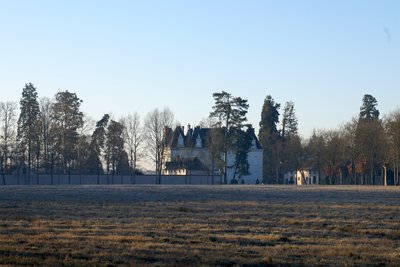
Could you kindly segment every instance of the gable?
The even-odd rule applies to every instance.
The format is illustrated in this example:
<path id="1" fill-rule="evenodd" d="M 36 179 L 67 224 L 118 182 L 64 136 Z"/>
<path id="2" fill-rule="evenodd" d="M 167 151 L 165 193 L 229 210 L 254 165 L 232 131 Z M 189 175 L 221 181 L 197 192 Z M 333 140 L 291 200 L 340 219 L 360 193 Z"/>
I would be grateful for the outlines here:
<path id="1" fill-rule="evenodd" d="M 177 147 L 185 147 L 183 134 L 181 133 L 180 133 L 178 138 L 177 141 Z"/>

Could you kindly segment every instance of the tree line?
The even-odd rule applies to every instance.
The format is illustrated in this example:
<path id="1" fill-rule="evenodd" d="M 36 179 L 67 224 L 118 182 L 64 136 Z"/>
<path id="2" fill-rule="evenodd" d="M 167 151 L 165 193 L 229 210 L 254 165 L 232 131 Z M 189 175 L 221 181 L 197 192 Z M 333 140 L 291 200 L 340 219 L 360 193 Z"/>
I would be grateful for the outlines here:
<path id="1" fill-rule="evenodd" d="M 362 97 L 362 102 L 358 116 L 353 118 L 338 129 L 328 130 L 315 130 L 310 138 L 302 140 L 297 133 L 297 119 L 295 115 L 293 102 L 286 102 L 281 117 L 279 112 L 280 104 L 275 102 L 271 95 L 265 98 L 261 116 L 259 137 L 264 149 L 264 183 L 283 183 L 284 172 L 311 168 L 317 171 L 322 183 L 327 184 L 387 185 L 389 183 L 399 185 L 400 133 L 400 110 L 398 109 L 381 118 L 377 108 L 378 102 L 372 95 L 366 94 Z"/>
<path id="2" fill-rule="evenodd" d="M 0 102 L 0 165 L 3 182 L 5 185 L 5 175 L 14 173 L 23 168 L 28 171 L 26 175 L 26 184 L 30 184 L 31 174 L 50 174 L 53 180 L 53 174 L 81 175 L 86 174 L 129 175 L 133 176 L 141 172 L 138 167 L 138 160 L 144 156 L 144 149 L 146 141 L 150 147 L 154 137 L 150 131 L 159 129 L 153 129 L 152 120 L 155 115 L 159 120 L 160 112 L 156 109 L 147 115 L 143 126 L 137 113 L 123 117 L 118 120 L 113 119 L 109 114 L 105 114 L 99 121 L 95 122 L 84 114 L 81 110 L 82 100 L 74 93 L 67 91 L 57 92 L 53 100 L 45 97 L 39 99 L 36 87 L 29 82 L 23 89 L 18 111 L 18 104 L 14 102 Z M 171 121 L 155 121 L 161 129 Z M 173 117 L 172 112 L 168 109 L 164 109 L 163 115 L 169 115 Z"/>
<path id="3" fill-rule="evenodd" d="M 86 174 L 131 175 L 133 180 L 136 174 L 140 174 L 139 162 L 145 158 L 153 162 L 159 178 L 162 174 L 168 142 L 172 134 L 172 127 L 177 126 L 173 112 L 168 108 L 151 110 L 142 120 L 136 112 L 116 120 L 107 113 L 97 121 L 93 121 L 80 110 L 82 101 L 76 94 L 68 91 L 58 91 L 53 99 L 38 97 L 37 90 L 33 84 L 27 83 L 23 89 L 19 105 L 14 102 L 0 102 L 0 167 L 3 181 L 5 185 L 5 175 L 13 173 L 25 166 L 29 171 L 26 176 L 29 185 L 31 173 L 52 175 L 58 174 L 81 175 Z M 338 129 L 315 131 L 309 139 L 302 139 L 298 133 L 298 122 L 293 101 L 286 102 L 280 115 L 281 106 L 269 95 L 265 98 L 261 113 L 258 137 L 264 151 L 264 183 L 284 183 L 283 176 L 285 172 L 305 168 L 316 169 L 325 184 L 386 184 L 390 181 L 398 185 L 400 146 L 400 110 L 395 111 L 381 119 L 376 100 L 372 95 L 364 95 L 358 118 L 354 118 Z M 244 175 L 250 174 L 247 155 L 251 147 L 251 139 L 254 129 L 247 121 L 246 115 L 249 106 L 246 99 L 233 96 L 229 92 L 222 91 L 213 94 L 215 104 L 208 118 L 203 120 L 200 125 L 211 128 L 209 139 L 209 148 L 213 167 L 221 170 L 225 183 L 232 182 Z M 227 181 L 227 167 L 235 169 L 232 181 Z M 228 151 L 234 154 L 234 162 L 232 166 L 228 166 Z"/>

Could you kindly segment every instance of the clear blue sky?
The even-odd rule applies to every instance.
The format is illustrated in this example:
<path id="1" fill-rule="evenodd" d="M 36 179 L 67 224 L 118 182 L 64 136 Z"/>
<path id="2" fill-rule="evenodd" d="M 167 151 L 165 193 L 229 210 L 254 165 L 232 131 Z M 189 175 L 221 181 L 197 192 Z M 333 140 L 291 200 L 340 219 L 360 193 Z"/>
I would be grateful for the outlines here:
<path id="1" fill-rule="evenodd" d="M 248 120 L 257 127 L 264 98 L 269 94 L 278 102 L 294 101 L 301 135 L 308 137 L 314 128 L 321 129 L 336 128 L 358 114 L 363 94 L 368 93 L 376 97 L 382 115 L 399 107 L 400 91 L 400 0 L 354 1 L 233 1 L 212 0 L 208 1 L 112 1 L 38 0 L 34 1 L 0 0 L 0 101 L 19 101 L 25 83 L 32 82 L 38 89 L 39 96 L 53 97 L 58 90 L 68 90 L 76 93 L 83 101 L 82 110 L 98 121 L 104 113 L 112 112 L 116 118 L 136 111 L 143 116 L 154 108 L 170 107 L 179 123 L 195 125 L 210 113 L 213 103 L 212 93 L 223 90 L 249 100 Z"/>

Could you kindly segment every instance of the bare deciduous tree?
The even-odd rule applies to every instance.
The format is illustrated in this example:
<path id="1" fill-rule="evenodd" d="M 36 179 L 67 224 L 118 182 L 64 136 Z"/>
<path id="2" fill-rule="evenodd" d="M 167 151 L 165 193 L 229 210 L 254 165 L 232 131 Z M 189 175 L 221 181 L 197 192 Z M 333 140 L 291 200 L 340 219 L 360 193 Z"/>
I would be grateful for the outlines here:
<path id="1" fill-rule="evenodd" d="M 138 168 L 137 167 L 138 160 L 143 156 L 143 149 L 142 147 L 144 138 L 143 129 L 140 120 L 139 114 L 136 111 L 133 115 L 129 114 L 128 116 L 121 119 L 121 122 L 124 126 L 124 136 L 126 149 L 129 157 L 129 162 L 132 169 L 132 183 L 135 183 L 135 175 Z"/>
<path id="2" fill-rule="evenodd" d="M 0 143 L 1 154 L 0 156 L 1 170 L 3 178 L 3 183 L 5 186 L 5 173 L 10 173 L 10 167 L 12 164 L 12 159 L 11 155 L 14 147 L 15 149 L 16 133 L 16 116 L 17 104 L 14 102 L 4 102 L 6 103 L 0 102 L 0 124 L 1 122 Z"/>
<path id="3" fill-rule="evenodd" d="M 345 147 L 342 135 L 340 131 L 331 130 L 325 132 L 326 151 L 325 162 L 325 171 L 328 177 L 329 184 L 343 184 L 343 176 L 342 167 L 345 162 Z"/>
<path id="4" fill-rule="evenodd" d="M 343 137 L 344 145 L 345 157 L 347 160 L 347 171 L 349 175 L 350 184 L 358 184 L 359 182 L 357 178 L 356 169 L 356 134 L 358 122 L 357 118 L 352 118 L 352 120 L 342 126 L 341 133 Z"/>
<path id="5" fill-rule="evenodd" d="M 89 117 L 85 114 L 83 114 L 82 121 L 82 125 L 77 129 L 78 135 L 76 146 L 78 165 L 79 182 L 81 185 L 81 178 L 82 172 L 84 168 L 84 163 L 87 159 L 89 155 L 89 153 L 91 138 L 90 134 L 93 130 L 95 126 L 95 121 L 91 118 Z"/>
<path id="6" fill-rule="evenodd" d="M 157 108 L 152 111 L 148 113 L 145 119 L 144 128 L 145 138 L 149 157 L 154 161 L 155 165 L 155 169 L 157 177 L 157 183 L 160 184 L 161 182 L 161 175 L 164 162 L 165 158 L 165 149 L 170 136 L 172 133 L 171 128 L 173 123 L 174 117 L 173 113 L 169 108 L 165 108 L 161 111 Z"/>
<path id="7" fill-rule="evenodd" d="M 393 181 L 395 185 L 399 185 L 399 180 L 400 158 L 400 108 L 395 111 L 389 114 L 386 120 L 385 125 L 389 146 L 389 157 L 388 157 L 391 162 L 392 167 L 393 171 Z"/>

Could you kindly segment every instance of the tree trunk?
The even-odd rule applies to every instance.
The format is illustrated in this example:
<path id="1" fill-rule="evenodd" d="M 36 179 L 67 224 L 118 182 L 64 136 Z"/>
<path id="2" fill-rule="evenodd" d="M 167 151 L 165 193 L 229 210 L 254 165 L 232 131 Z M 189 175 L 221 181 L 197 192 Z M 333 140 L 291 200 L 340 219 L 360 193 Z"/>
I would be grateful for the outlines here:
<path id="1" fill-rule="evenodd" d="M 370 173 L 370 183 L 373 185 L 375 185 L 375 174 L 374 169 L 373 167 Z"/>
<path id="2" fill-rule="evenodd" d="M 317 156 L 317 168 L 318 176 L 320 181 L 318 182 L 321 182 L 320 178 L 321 179 L 320 163 L 320 153 L 318 153 Z"/>
<path id="3" fill-rule="evenodd" d="M 396 181 L 395 184 L 397 187 L 399 184 L 399 161 L 397 157 L 395 165 L 396 166 L 394 176 Z"/>
<path id="4" fill-rule="evenodd" d="M 212 157 L 211 164 L 211 174 L 212 178 L 211 176 L 212 180 L 212 184 L 214 184 L 214 171 L 215 165 L 214 167 L 215 163 L 215 161 Z"/>
<path id="5" fill-rule="evenodd" d="M 62 163 L 58 162 L 57 174 L 57 178 L 58 186 L 60 183 L 60 176 L 61 168 L 61 164 Z"/>
<path id="6" fill-rule="evenodd" d="M 38 154 L 36 161 L 36 171 L 37 183 L 39 186 L 39 156 Z"/>
<path id="7" fill-rule="evenodd" d="M 230 114 L 228 114 L 226 120 L 225 124 L 226 126 L 224 133 L 224 184 L 227 184 L 227 165 L 228 141 L 228 129 Z M 228 97 L 228 101 L 229 103 L 229 99 Z"/>
<path id="8" fill-rule="evenodd" d="M 301 172 L 301 185 L 307 185 L 305 178 L 305 175 L 303 169 Z"/>
<path id="9" fill-rule="evenodd" d="M 375 168 L 375 157 L 373 157 L 373 159 L 371 163 L 371 183 L 372 185 L 376 185 Z"/>
<path id="10" fill-rule="evenodd" d="M 343 185 L 343 174 L 341 166 L 339 169 L 339 175 L 340 179 L 339 177 L 340 180 L 339 184 L 342 185 Z"/>
<path id="11" fill-rule="evenodd" d="M 276 177 L 275 176 L 276 180 L 276 184 L 280 184 L 280 180 L 279 169 L 279 162 L 276 168 L 276 172 L 275 175 Z"/>
<path id="12" fill-rule="evenodd" d="M 78 156 L 79 160 L 79 184 L 82 184 L 82 158 L 81 160 L 80 156 Z"/>
<path id="13" fill-rule="evenodd" d="M 226 145 L 227 147 L 227 143 L 225 140 L 224 156 L 224 184 L 227 184 L 227 150 Z"/>
<path id="14" fill-rule="evenodd" d="M 397 184 L 396 169 L 397 166 L 396 165 L 396 158 L 393 163 L 393 180 L 395 187 Z"/>
<path id="15" fill-rule="evenodd" d="M 5 174 L 3 164 L 3 160 L 1 160 L 0 165 L 1 163 L 1 167 L 2 175 L 3 185 L 6 185 L 5 176 Z"/>
<path id="16" fill-rule="evenodd" d="M 233 178 L 231 179 L 231 183 L 233 183 L 233 182 L 236 178 L 237 171 L 238 165 L 237 163 L 235 166 L 235 168 Z"/>
<path id="17" fill-rule="evenodd" d="M 387 169 L 386 165 L 383 165 L 382 169 L 383 167 L 383 174 L 384 186 L 385 186 L 389 185 L 387 183 Z"/>
<path id="18" fill-rule="evenodd" d="M 29 140 L 28 155 L 28 185 L 30 185 L 30 178 L 31 162 L 31 141 L 29 136 Z"/>
<path id="19" fill-rule="evenodd" d="M 54 155 L 51 155 L 51 164 L 50 168 L 51 174 L 51 185 L 53 185 L 53 180 L 54 166 Z"/>

